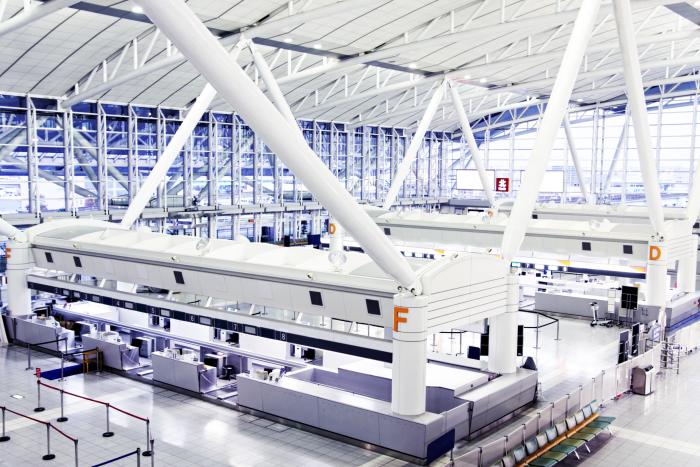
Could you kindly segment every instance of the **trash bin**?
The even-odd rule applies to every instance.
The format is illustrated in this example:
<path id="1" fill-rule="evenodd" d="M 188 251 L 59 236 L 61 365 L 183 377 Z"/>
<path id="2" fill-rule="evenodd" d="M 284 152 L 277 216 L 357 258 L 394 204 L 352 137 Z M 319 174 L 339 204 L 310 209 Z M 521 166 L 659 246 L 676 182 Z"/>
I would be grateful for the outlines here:
<path id="1" fill-rule="evenodd" d="M 644 367 L 634 367 L 632 370 L 632 392 L 641 395 L 650 395 L 653 391 L 653 365 L 649 365 Z"/>

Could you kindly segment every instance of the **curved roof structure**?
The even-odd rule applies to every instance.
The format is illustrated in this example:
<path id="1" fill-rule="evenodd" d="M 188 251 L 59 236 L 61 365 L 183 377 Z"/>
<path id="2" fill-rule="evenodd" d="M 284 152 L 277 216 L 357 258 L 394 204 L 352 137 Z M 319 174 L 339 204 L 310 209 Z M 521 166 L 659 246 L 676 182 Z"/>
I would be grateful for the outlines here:
<path id="1" fill-rule="evenodd" d="M 547 100 L 581 0 L 371 0 L 297 0 L 191 0 L 187 3 L 225 45 L 233 46 L 242 38 L 253 39 L 256 49 L 263 53 L 297 118 L 332 120 L 354 124 L 411 125 L 421 116 L 433 89 L 445 75 L 455 80 L 470 118 Z M 75 2 L 58 0 L 71 6 L 54 11 L 24 27 L 5 34 L 0 25 L 4 51 L 0 59 L 0 88 L 37 95 L 66 96 L 68 105 L 90 98 L 123 103 L 185 107 L 199 94 L 206 82 L 130 1 L 92 0 Z M 632 0 L 645 85 L 672 84 L 695 79 L 694 72 L 700 58 L 698 10 L 689 3 L 666 0 Z M 573 100 L 604 101 L 624 94 L 622 71 L 614 19 L 609 2 L 602 7 L 595 32 L 574 91 Z M 457 116 L 447 104 L 432 126 L 450 130 L 458 127 Z M 238 62 L 257 80 L 257 73 L 248 47 L 243 47 Z M 23 0 L 8 0 L 3 21 L 23 14 Z M 211 105 L 214 109 L 233 110 L 220 98 Z M 36 2 L 36 10 L 57 1 Z"/>

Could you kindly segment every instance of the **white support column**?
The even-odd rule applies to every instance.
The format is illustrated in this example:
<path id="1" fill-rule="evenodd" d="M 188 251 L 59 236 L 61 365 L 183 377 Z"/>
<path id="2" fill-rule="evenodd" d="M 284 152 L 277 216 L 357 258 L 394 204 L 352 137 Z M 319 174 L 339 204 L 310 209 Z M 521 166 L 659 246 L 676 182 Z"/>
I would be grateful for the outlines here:
<path id="1" fill-rule="evenodd" d="M 393 412 L 404 416 L 418 415 L 424 413 L 426 408 L 427 338 L 427 309 L 428 301 L 426 296 L 415 297 L 404 293 L 394 296 L 393 341 L 392 382 L 392 394 L 391 407 Z"/>
<path id="2" fill-rule="evenodd" d="M 390 209 L 397 197 L 403 183 L 410 172 L 412 165 L 416 158 L 417 154 L 423 143 L 423 139 L 428 128 L 443 98 L 445 89 L 445 82 L 443 81 L 435 90 L 414 135 L 412 140 L 402 160 L 397 169 L 383 204 L 383 209 Z"/>
<path id="3" fill-rule="evenodd" d="M 668 268 L 665 242 L 652 239 L 649 243 L 646 277 L 646 294 L 645 298 L 648 305 L 660 307 L 658 322 L 665 328 L 665 313 L 667 282 L 667 274 Z"/>
<path id="4" fill-rule="evenodd" d="M 460 122 L 463 135 L 468 145 L 473 160 L 478 172 L 487 199 L 491 207 L 495 207 L 495 200 L 492 183 L 488 178 L 484 164 L 470 124 L 465 111 L 455 84 L 450 81 L 450 89 L 452 102 Z"/>
<path id="5" fill-rule="evenodd" d="M 121 221 L 121 225 L 126 228 L 130 228 L 143 212 L 150 199 L 155 193 L 159 185 L 166 177 L 168 171 L 190 137 L 195 127 L 209 107 L 217 93 L 213 86 L 207 83 L 202 91 L 190 108 L 185 118 L 171 139 L 143 184 L 132 200 Z M 231 53 L 232 60 L 236 60 L 241 49 L 237 45 Z"/>
<path id="6" fill-rule="evenodd" d="M 520 288 L 517 275 L 512 272 L 507 275 L 507 300 L 505 313 L 489 318 L 489 343 L 488 368 L 491 372 L 502 374 L 515 373 L 517 365 L 517 317 L 520 301 Z"/>
<path id="7" fill-rule="evenodd" d="M 6 272 L 7 282 L 7 300 L 9 315 L 22 315 L 31 313 L 31 294 L 27 284 L 26 276 L 28 271 L 33 265 L 33 261 L 30 242 L 10 240 L 7 244 L 6 252 L 7 256 L 7 268 Z"/>
<path id="8" fill-rule="evenodd" d="M 696 285 L 697 267 L 698 253 L 697 249 L 698 245 L 698 236 L 691 234 L 692 244 L 690 251 L 686 253 L 683 257 L 678 260 L 677 279 L 677 286 L 681 291 L 689 293 L 696 293 Z"/>
<path id="9" fill-rule="evenodd" d="M 634 125 L 635 135 L 646 196 L 646 201 L 649 212 L 652 227 L 655 233 L 662 233 L 663 229 L 664 217 L 654 155 L 651 149 L 651 140 L 644 91 L 631 9 L 630 0 L 613 0 L 613 7 L 623 61 L 625 82 L 627 91 L 628 104 Z"/>
<path id="10" fill-rule="evenodd" d="M 133 0 L 140 5 L 149 17 L 189 60 L 192 64 L 219 92 L 278 156 L 282 161 L 316 196 L 320 202 L 349 232 L 375 262 L 402 286 L 419 294 L 421 290 L 420 282 L 406 260 L 393 247 L 389 240 L 310 148 L 299 131 L 293 129 L 286 120 L 238 65 L 226 52 L 224 48 L 182 0 L 173 0 L 166 2 L 159 0 Z"/>
<path id="11" fill-rule="evenodd" d="M 287 101 L 278 84 L 271 70 L 261 53 L 255 49 L 252 39 L 248 44 L 256 66 L 265 84 L 271 99 L 275 106 L 285 118 L 295 129 L 299 129 L 298 124 Z"/>
<path id="12" fill-rule="evenodd" d="M 583 173 L 580 163 L 580 161 L 573 137 L 571 128 L 569 123 L 568 116 L 563 119 L 564 128 L 568 145 L 571 153 L 572 159 L 579 183 L 581 192 L 585 200 L 588 204 L 592 204 L 593 200 L 592 200 L 589 192 L 584 180 Z"/>
<path id="13" fill-rule="evenodd" d="M 540 124 L 535 143 L 529 160 L 525 182 L 521 187 L 513 207 L 502 241 L 502 255 L 508 268 L 513 257 L 520 248 L 527 229 L 543 177 L 548 166 L 553 146 L 566 111 L 571 94 L 598 16 L 601 0 L 586 0 L 581 6 L 555 81 L 545 113 Z"/>

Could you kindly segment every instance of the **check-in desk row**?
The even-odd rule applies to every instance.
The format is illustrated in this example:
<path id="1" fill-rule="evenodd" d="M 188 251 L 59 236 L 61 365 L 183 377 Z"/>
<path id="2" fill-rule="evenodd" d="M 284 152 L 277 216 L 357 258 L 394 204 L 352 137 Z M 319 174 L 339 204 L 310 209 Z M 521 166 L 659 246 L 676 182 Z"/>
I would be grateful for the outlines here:
<path id="1" fill-rule="evenodd" d="M 54 351 L 63 351 L 75 348 L 75 336 L 73 331 L 64 328 L 52 317 L 45 318 L 34 315 L 30 315 L 22 318 L 18 317 L 15 321 L 15 333 L 14 338 L 25 343 L 31 344 L 47 342 L 65 339 L 65 341 L 46 344 L 42 344 L 41 347 Z"/>
<path id="2" fill-rule="evenodd" d="M 153 380 L 161 382 L 185 389 L 193 392 L 204 393 L 214 390 L 217 385 L 217 368 L 206 365 L 202 362 L 196 360 L 192 354 L 181 354 L 171 349 L 167 349 L 163 352 L 157 351 L 151 354 L 153 374 Z"/>
<path id="3" fill-rule="evenodd" d="M 81 336 L 84 350 L 90 350 L 97 349 L 101 351 L 103 365 L 107 367 L 126 371 L 140 367 L 139 349 L 122 341 L 121 337 L 115 332 L 101 332 L 103 333 L 85 334 Z"/>

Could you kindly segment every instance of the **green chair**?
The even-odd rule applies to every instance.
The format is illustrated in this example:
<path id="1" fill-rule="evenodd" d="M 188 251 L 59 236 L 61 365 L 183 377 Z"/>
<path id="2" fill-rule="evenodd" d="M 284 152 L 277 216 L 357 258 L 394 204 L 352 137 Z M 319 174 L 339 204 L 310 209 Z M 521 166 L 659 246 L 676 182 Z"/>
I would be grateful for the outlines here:
<path id="1" fill-rule="evenodd" d="M 577 449 L 584 446 L 590 454 L 590 450 L 584 440 L 574 439 L 568 437 L 561 441 L 557 447 L 557 448 L 564 449 L 571 447 Z M 560 421 L 555 424 L 558 436 L 567 435 L 568 430 L 567 429 L 565 421 Z M 576 453 L 577 458 L 579 453 Z"/>

